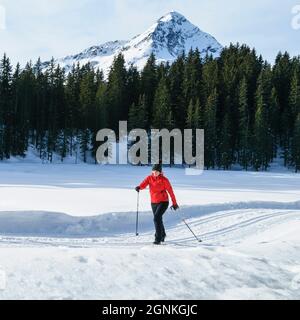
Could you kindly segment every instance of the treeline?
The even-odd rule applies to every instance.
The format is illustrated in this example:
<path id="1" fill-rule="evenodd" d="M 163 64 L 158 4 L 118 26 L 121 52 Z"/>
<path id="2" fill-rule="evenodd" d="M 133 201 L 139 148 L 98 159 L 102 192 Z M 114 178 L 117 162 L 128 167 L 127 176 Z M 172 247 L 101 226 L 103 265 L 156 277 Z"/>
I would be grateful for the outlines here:
<path id="1" fill-rule="evenodd" d="M 89 155 L 95 158 L 95 153 L 98 146 L 95 136 L 99 129 L 112 127 L 117 133 L 119 120 L 128 120 L 130 128 L 143 128 L 149 130 L 153 128 L 205 128 L 205 168 L 229 169 L 238 164 L 245 169 L 266 170 L 274 158 L 278 156 L 283 157 L 285 166 L 300 170 L 300 57 L 290 57 L 288 53 L 279 53 L 273 67 L 248 46 L 236 44 L 224 49 L 217 60 L 209 56 L 202 58 L 197 50 L 191 50 L 186 56 L 182 55 L 171 65 L 156 64 L 155 55 L 151 55 L 144 69 L 139 73 L 133 65 L 126 70 L 124 58 L 121 54 L 116 57 L 106 80 L 101 71 L 96 71 L 88 64 L 84 66 L 74 65 L 69 74 L 52 60 L 47 70 L 43 72 L 43 65 L 39 59 L 35 64 L 29 63 L 21 70 L 18 64 L 14 70 L 8 58 L 5 54 L 0 63 L 0 160 L 14 156 L 24 156 L 30 145 L 35 147 L 41 158 L 51 161 L 54 153 L 59 154 L 62 161 L 69 155 L 78 155 L 86 162 Z"/>

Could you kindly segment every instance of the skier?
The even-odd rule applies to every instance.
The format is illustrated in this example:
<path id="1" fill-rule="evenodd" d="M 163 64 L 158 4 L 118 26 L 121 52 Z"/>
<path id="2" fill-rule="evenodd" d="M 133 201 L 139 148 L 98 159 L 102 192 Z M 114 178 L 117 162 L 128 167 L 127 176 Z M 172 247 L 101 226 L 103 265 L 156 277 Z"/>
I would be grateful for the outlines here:
<path id="1" fill-rule="evenodd" d="M 134 189 L 138 192 L 144 189 L 149 185 L 150 191 L 151 201 L 151 205 L 154 217 L 155 233 L 155 240 L 152 244 L 158 245 L 165 240 L 166 235 L 162 219 L 163 215 L 168 208 L 169 204 L 168 192 L 172 200 L 172 204 L 171 209 L 176 210 L 179 208 L 171 185 L 168 179 L 164 175 L 162 171 L 162 164 L 155 164 L 152 168 L 152 174 L 146 177 L 140 185 Z"/>

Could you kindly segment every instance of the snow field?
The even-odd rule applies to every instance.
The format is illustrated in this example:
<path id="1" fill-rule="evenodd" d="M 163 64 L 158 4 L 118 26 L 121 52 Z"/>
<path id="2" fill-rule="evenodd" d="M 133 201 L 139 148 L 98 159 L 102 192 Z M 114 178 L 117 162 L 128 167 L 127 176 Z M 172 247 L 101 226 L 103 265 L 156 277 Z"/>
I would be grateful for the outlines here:
<path id="1" fill-rule="evenodd" d="M 164 217 L 167 236 L 165 245 L 157 246 L 152 245 L 154 231 L 148 191 L 143 191 L 140 195 L 141 206 L 139 229 L 140 235 L 135 237 L 136 194 L 133 189 L 149 172 L 149 167 L 74 165 L 43 165 L 35 163 L 0 163 L 0 299 L 300 299 L 300 176 L 286 172 L 269 172 L 265 173 L 209 171 L 198 177 L 185 176 L 180 168 L 165 168 L 165 173 L 172 183 L 181 209 L 175 212 L 167 211 Z M 182 221 L 183 217 L 204 243 L 199 244 Z"/>

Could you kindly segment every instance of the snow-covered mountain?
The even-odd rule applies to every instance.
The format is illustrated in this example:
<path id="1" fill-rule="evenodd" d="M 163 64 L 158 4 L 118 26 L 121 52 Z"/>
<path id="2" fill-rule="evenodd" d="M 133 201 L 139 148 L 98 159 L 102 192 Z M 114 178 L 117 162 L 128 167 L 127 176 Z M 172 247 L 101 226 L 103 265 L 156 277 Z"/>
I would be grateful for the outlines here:
<path id="1" fill-rule="evenodd" d="M 102 69 L 106 76 L 116 54 L 123 53 L 127 67 L 133 64 L 140 70 L 143 68 L 151 53 L 155 54 L 158 63 L 163 62 L 167 62 L 171 63 L 183 52 L 187 53 L 192 48 L 197 48 L 204 57 L 207 53 L 217 57 L 222 49 L 222 45 L 212 36 L 202 31 L 190 22 L 182 15 L 174 11 L 172 11 L 161 17 L 158 21 L 142 34 L 136 36 L 129 41 L 119 40 L 107 42 L 103 44 L 90 47 L 79 54 L 71 55 L 56 60 L 55 62 L 60 64 L 68 72 L 74 63 L 78 62 L 82 65 L 90 62 L 96 68 Z M 45 62 L 44 67 L 48 66 L 50 62 Z"/>

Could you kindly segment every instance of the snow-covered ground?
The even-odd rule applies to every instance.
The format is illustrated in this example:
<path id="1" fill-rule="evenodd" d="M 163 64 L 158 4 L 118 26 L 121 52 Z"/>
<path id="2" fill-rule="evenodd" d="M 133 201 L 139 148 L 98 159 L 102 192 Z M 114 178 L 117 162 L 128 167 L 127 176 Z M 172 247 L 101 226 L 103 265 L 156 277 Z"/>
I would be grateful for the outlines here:
<path id="1" fill-rule="evenodd" d="M 0 299 L 169 299 L 300 299 L 300 175 L 285 171 L 274 171 L 261 173 L 238 171 L 205 171 L 201 176 L 186 176 L 181 168 L 165 168 L 165 173 L 172 183 L 181 210 L 175 212 L 167 211 L 164 218 L 167 233 L 166 244 L 161 246 L 153 246 L 153 223 L 148 190 L 140 192 L 139 236 L 135 237 L 135 224 L 137 195 L 133 188 L 151 171 L 149 167 L 55 164 L 23 163 L 0 163 Z M 194 231 L 204 242 L 198 243 L 183 222 L 184 217 Z"/>

